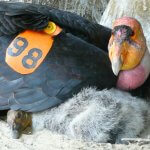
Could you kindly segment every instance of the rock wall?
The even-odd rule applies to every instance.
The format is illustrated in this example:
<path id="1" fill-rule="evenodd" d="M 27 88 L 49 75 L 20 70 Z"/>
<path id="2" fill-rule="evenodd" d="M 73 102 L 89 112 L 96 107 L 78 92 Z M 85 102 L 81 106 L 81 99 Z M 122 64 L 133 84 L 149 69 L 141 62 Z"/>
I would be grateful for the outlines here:
<path id="1" fill-rule="evenodd" d="M 95 22 L 99 22 L 101 18 L 101 16 L 106 7 L 109 0 L 49 0 L 51 1 L 47 0 L 39 0 L 39 3 L 44 4 L 45 4 L 56 7 L 57 8 L 58 8 L 69 11 L 74 12 L 75 12 L 80 15 L 85 17 Z"/>
<path id="2" fill-rule="evenodd" d="M 20 139 L 16 140 L 12 139 L 10 136 L 10 131 L 5 122 L 0 121 L 0 150 L 149 150 L 150 148 L 149 140 L 146 140 L 145 142 L 139 139 L 137 140 L 140 141 L 135 144 L 123 145 L 115 144 L 117 145 L 107 144 L 103 144 L 91 142 L 84 142 L 80 140 L 77 140 L 69 139 L 65 136 L 56 134 L 53 133 L 48 130 L 39 131 L 31 135 L 23 135 Z"/>

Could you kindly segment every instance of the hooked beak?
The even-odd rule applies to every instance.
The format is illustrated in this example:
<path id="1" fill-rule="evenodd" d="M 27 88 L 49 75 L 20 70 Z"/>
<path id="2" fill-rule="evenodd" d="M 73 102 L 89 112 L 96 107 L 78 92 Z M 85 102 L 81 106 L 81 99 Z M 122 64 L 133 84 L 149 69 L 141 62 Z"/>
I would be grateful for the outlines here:
<path id="1" fill-rule="evenodd" d="M 21 129 L 20 128 L 20 124 L 14 124 L 10 126 L 12 137 L 14 139 L 18 139 L 19 138 L 21 134 L 20 135 Z"/>
<path id="2" fill-rule="evenodd" d="M 112 70 L 115 75 L 117 76 L 118 75 L 120 70 L 121 70 L 122 64 L 121 58 L 120 57 L 118 58 L 113 58 L 111 62 L 112 66 Z"/>
<path id="3" fill-rule="evenodd" d="M 121 60 L 122 45 L 122 44 L 115 42 L 114 41 L 112 45 L 109 49 L 109 56 L 111 61 L 112 69 L 113 73 L 117 76 L 118 75 L 120 70 L 121 70 L 123 63 L 122 58 Z"/>
<path id="4" fill-rule="evenodd" d="M 12 138 L 15 139 L 19 139 L 20 135 L 19 131 L 17 130 L 13 130 L 12 133 Z"/>

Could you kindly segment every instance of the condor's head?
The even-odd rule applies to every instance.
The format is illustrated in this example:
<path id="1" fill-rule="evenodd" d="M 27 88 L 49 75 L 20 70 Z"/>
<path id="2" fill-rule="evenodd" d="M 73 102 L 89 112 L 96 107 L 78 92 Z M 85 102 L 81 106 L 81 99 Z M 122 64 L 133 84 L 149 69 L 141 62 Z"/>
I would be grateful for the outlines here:
<path id="1" fill-rule="evenodd" d="M 111 61 L 112 67 L 112 69 L 115 75 L 117 76 L 120 70 L 127 70 L 135 68 L 141 61 L 147 48 L 146 46 L 146 42 L 141 25 L 140 24 L 136 19 L 128 17 L 124 17 L 116 20 L 113 25 L 112 34 L 109 43 L 108 47 L 109 51 L 109 56 Z"/>

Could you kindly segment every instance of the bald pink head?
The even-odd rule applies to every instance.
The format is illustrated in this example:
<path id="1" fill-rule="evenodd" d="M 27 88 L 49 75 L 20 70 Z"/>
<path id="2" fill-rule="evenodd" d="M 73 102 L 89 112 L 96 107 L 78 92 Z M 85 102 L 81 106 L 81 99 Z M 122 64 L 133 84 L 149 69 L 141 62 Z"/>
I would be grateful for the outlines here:
<path id="1" fill-rule="evenodd" d="M 134 31 L 141 29 L 141 26 L 139 22 L 137 22 L 139 21 L 134 18 L 130 17 L 122 17 L 117 19 L 116 19 L 113 25 L 113 28 L 117 26 L 124 25 L 128 26 Z"/>
<path id="2" fill-rule="evenodd" d="M 150 72 L 150 57 L 149 53 L 147 49 L 146 40 L 144 36 L 142 28 L 140 24 L 135 18 L 127 17 L 124 17 L 116 19 L 113 25 L 112 34 L 108 45 L 109 53 L 109 57 L 111 61 L 113 73 L 118 76 L 117 87 L 124 90 L 130 90 L 135 89 L 139 87 L 144 83 L 148 76 Z"/>
<path id="3" fill-rule="evenodd" d="M 113 25 L 112 33 L 111 37 L 109 41 L 108 47 L 109 51 L 109 57 L 111 61 L 112 67 L 112 69 L 115 75 L 119 75 L 117 74 L 122 70 L 129 70 L 133 69 L 139 65 L 142 59 L 147 48 L 146 44 L 146 40 L 144 36 L 142 28 L 140 24 L 135 18 L 127 17 L 124 17 L 116 19 Z"/>

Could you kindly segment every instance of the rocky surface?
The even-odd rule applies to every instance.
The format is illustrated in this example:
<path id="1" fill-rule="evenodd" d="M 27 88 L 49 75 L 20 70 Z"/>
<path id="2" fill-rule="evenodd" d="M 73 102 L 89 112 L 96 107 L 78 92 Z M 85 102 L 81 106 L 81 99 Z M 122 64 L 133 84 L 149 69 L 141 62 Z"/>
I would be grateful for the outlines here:
<path id="1" fill-rule="evenodd" d="M 99 22 L 104 11 L 107 5 L 109 0 L 39 0 L 40 5 L 41 4 L 45 4 L 51 6 L 53 6 L 60 9 L 66 10 L 72 12 L 74 12 L 81 16 L 86 17 L 86 18 L 95 22 Z"/>
<path id="2" fill-rule="evenodd" d="M 67 137 L 53 133 L 47 130 L 39 131 L 33 134 L 29 135 L 23 135 L 20 139 L 16 140 L 11 138 L 10 131 L 6 123 L 2 121 L 0 121 L 0 149 L 3 150 L 130 150 L 149 150 L 150 148 L 149 140 L 147 140 L 146 144 L 142 139 L 136 140 L 134 144 L 122 145 L 100 144 L 92 142 L 85 142 L 78 140 L 70 139 Z M 134 142 L 130 140 L 131 144 L 132 143 Z"/>

